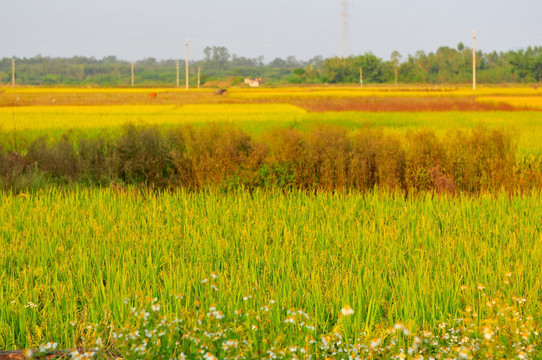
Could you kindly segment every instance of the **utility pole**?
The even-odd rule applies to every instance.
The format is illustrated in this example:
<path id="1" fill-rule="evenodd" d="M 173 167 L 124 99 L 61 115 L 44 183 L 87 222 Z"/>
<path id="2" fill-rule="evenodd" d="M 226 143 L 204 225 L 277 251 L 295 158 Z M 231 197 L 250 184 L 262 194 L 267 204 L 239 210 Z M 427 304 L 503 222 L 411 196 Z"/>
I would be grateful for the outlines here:
<path id="1" fill-rule="evenodd" d="M 15 59 L 13 56 L 12 61 L 12 86 L 15 87 Z"/>
<path id="2" fill-rule="evenodd" d="M 134 84 L 134 64 L 132 61 L 131 66 L 131 85 L 133 88 Z"/>
<path id="3" fill-rule="evenodd" d="M 179 61 L 177 61 L 176 64 L 176 86 L 179 87 Z"/>
<path id="4" fill-rule="evenodd" d="M 200 87 L 200 67 L 198 67 L 197 82 L 197 88 L 199 91 Z"/>
<path id="5" fill-rule="evenodd" d="M 363 78 L 362 67 L 360 67 L 360 87 L 363 87 Z"/>
<path id="6" fill-rule="evenodd" d="M 473 31 L 473 90 L 476 90 L 476 49 L 475 51 L 476 45 L 475 47 L 476 41 L 476 33 L 477 32 Z"/>
<path id="7" fill-rule="evenodd" d="M 185 63 L 186 81 L 186 89 L 188 92 L 189 88 L 189 75 L 188 70 L 189 72 L 188 54 L 189 39 L 187 38 L 185 42 L 185 47 L 186 51 L 185 52 L 186 56 Z"/>

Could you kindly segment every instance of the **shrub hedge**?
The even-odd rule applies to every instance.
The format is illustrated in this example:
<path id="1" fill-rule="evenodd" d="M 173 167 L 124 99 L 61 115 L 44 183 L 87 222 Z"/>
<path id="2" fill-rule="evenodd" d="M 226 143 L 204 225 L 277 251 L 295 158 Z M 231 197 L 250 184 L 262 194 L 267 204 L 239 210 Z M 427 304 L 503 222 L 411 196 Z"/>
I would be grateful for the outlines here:
<path id="1" fill-rule="evenodd" d="M 404 192 L 433 191 L 440 193 L 529 190 L 540 186 L 542 167 L 516 161 L 513 135 L 506 131 L 479 127 L 466 131 L 453 131 L 441 138 L 426 129 L 401 135 L 386 134 L 382 129 L 369 127 L 355 130 L 334 126 L 321 126 L 304 132 L 291 128 L 279 128 L 271 130 L 256 139 L 236 128 L 229 126 L 208 125 L 203 127 L 185 126 L 162 128 L 154 126 L 137 126 L 129 124 L 124 126 L 119 136 L 113 136 L 106 132 L 91 137 L 69 131 L 56 141 L 42 137 L 30 143 L 25 150 L 17 152 L 0 150 L 0 184 L 3 188 L 20 189 L 53 183 L 58 184 L 80 183 L 101 186 L 134 184 L 156 189 L 178 188 L 199 189 L 211 186 L 229 189 L 242 187 L 249 189 L 259 188 L 302 189 L 309 191 L 370 190 L 376 187 Z"/>

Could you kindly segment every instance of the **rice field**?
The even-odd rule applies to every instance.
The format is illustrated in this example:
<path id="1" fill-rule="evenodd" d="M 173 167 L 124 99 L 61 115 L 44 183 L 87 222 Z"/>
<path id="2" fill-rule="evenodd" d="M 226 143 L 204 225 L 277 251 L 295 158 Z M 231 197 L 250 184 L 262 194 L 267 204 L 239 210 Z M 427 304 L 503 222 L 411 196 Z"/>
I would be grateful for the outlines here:
<path id="1" fill-rule="evenodd" d="M 402 85 L 398 87 L 392 86 L 378 86 L 372 85 L 363 87 L 355 86 L 335 86 L 285 87 L 264 87 L 256 89 L 250 88 L 234 88 L 227 90 L 234 94 L 250 94 L 255 97 L 266 98 L 283 94 L 303 96 L 310 96 L 314 95 L 343 97 L 348 96 L 372 96 L 377 95 L 385 97 L 394 96 L 415 96 L 419 97 L 448 96 L 542 96 L 540 91 L 530 86 L 515 86 L 501 87 L 497 86 L 489 87 L 479 86 L 475 92 L 470 87 L 452 86 L 406 86 Z M 75 87 L 0 87 L 1 92 L 7 94 L 77 94 L 146 94 L 153 92 L 158 94 L 165 93 L 173 93 L 186 94 L 185 88 L 113 88 L 89 87 L 85 88 Z M 193 89 L 189 92 L 204 93 L 213 92 L 213 89 Z"/>
<path id="2" fill-rule="evenodd" d="M 492 103 L 505 103 L 513 106 L 534 109 L 542 109 L 542 97 L 538 96 L 480 96 L 482 97 L 477 97 L 477 101 L 481 102 Z"/>
<path id="3" fill-rule="evenodd" d="M 304 110 L 288 104 L 206 104 L 200 105 L 190 104 L 185 106 L 165 105 L 140 105 L 86 106 L 37 106 L 6 108 L 0 108 L 0 123 L 4 129 L 16 128 L 22 131 L 34 130 L 100 129 L 123 126 L 127 123 L 142 124 L 171 125 L 188 124 L 202 124 L 214 122 L 225 123 L 241 123 L 262 122 L 279 123 L 293 121 L 300 119 L 306 114 Z"/>
<path id="4" fill-rule="evenodd" d="M 399 321 L 414 329 L 435 330 L 438 324 L 459 318 L 465 305 L 477 307 L 476 311 L 483 312 L 486 304 L 479 304 L 480 283 L 488 297 L 526 297 L 525 311 L 540 320 L 540 299 L 542 293 L 538 268 L 542 258 L 542 203 L 538 194 L 521 197 L 434 198 L 430 196 L 408 199 L 383 193 L 361 194 L 252 193 L 143 193 L 128 189 L 123 192 L 84 188 L 73 190 L 52 189 L 34 194 L 0 194 L 0 218 L 3 247 L 0 257 L 3 289 L 0 299 L 0 348 L 35 347 L 51 339 L 69 348 L 77 339 L 68 322 L 101 323 L 105 318 L 121 322 L 127 315 L 124 298 L 133 299 L 136 294 L 158 298 L 164 314 L 180 314 L 200 300 L 203 309 L 220 302 L 222 311 L 256 311 L 270 300 L 311 314 L 313 325 L 323 333 L 332 332 L 340 310 L 347 304 L 355 310 L 351 326 L 366 331 L 375 331 L 380 326 L 388 327 Z M 281 333 L 283 323 L 270 323 L 273 333 Z M 214 283 L 217 288 L 213 296 L 204 295 Z M 221 280 L 211 279 L 212 272 Z"/>
<path id="5" fill-rule="evenodd" d="M 540 358 L 542 351 L 539 334 L 542 317 L 542 290 L 539 267 L 542 262 L 542 200 L 538 191 L 516 195 L 506 193 L 439 195 L 424 192 L 411 197 L 380 188 L 366 193 L 253 190 L 152 191 L 145 188 L 112 184 L 107 188 L 51 185 L 28 193 L 0 190 L 0 350 L 33 349 L 32 356 L 58 349 L 75 349 L 68 355 L 76 359 L 98 358 L 153 359 L 330 358 L 351 359 Z M 378 127 L 391 134 L 404 134 L 410 130 L 430 129 L 443 138 L 451 130 L 473 128 L 481 124 L 489 128 L 510 128 L 517 136 L 517 161 L 537 162 L 542 151 L 542 119 L 538 94 L 533 88 L 483 88 L 475 93 L 465 88 L 322 88 L 231 89 L 226 97 L 215 97 L 210 89 L 187 93 L 180 89 L 0 88 L 0 125 L 3 148 L 13 150 L 12 141 L 46 136 L 51 142 L 70 129 L 84 134 L 116 129 L 127 123 L 166 126 L 188 124 L 203 127 L 210 123 L 229 124 L 255 136 L 278 126 L 305 130 L 327 123 L 349 128 Z M 421 105 L 457 98 L 490 105 L 506 103 L 509 110 L 465 111 L 327 111 L 327 103 L 371 101 L 385 102 L 392 98 L 421 99 Z M 157 92 L 157 102 L 149 101 L 148 92 Z"/>
<path id="6" fill-rule="evenodd" d="M 355 111 L 339 112 L 310 112 L 290 104 L 189 104 L 181 106 L 169 105 L 53 106 L 0 107 L 0 129 L 11 142 L 14 134 L 22 139 L 33 139 L 39 136 L 51 136 L 58 137 L 70 130 L 83 131 L 96 133 L 104 129 L 116 129 L 128 123 L 166 126 L 190 124 L 201 126 L 212 123 L 231 125 L 256 136 L 268 130 L 279 127 L 290 127 L 302 130 L 306 130 L 318 125 L 326 124 L 342 126 L 353 129 L 369 126 L 383 128 L 386 132 L 402 134 L 410 130 L 428 129 L 434 131 L 441 136 L 445 136 L 447 131 L 456 129 L 467 130 L 480 125 L 490 128 L 501 128 L 514 131 L 517 135 L 518 151 L 523 154 L 538 154 L 542 152 L 542 114 L 536 111 L 484 112 L 462 111 L 434 112 L 359 112 Z M 4 142 L 5 148 L 13 148 L 13 144 Z"/>

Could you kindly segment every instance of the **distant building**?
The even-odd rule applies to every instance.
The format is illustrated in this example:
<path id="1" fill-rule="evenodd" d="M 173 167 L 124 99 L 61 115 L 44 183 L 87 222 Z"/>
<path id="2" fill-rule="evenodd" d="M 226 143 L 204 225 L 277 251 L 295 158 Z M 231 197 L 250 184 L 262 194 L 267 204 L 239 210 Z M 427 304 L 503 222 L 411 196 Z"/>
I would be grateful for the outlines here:
<path id="1" fill-rule="evenodd" d="M 259 87 L 263 82 L 262 78 L 257 78 L 253 79 L 249 78 L 245 78 L 243 82 L 251 87 Z"/>

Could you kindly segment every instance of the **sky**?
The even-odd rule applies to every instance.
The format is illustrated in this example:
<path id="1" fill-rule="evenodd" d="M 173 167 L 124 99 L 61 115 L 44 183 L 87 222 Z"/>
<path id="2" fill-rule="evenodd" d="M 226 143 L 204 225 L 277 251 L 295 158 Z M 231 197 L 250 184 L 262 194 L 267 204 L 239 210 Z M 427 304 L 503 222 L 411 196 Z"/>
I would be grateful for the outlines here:
<path id="1" fill-rule="evenodd" d="M 189 58 L 195 60 L 204 58 L 203 49 L 207 46 L 225 46 L 231 54 L 253 58 L 264 56 L 264 63 L 279 57 L 295 56 L 298 60 L 308 60 L 317 55 L 325 57 L 342 56 L 344 52 L 343 0 L 137 0 L 0 0 L 0 57 L 31 57 L 37 55 L 56 57 L 91 56 L 99 59 L 111 55 L 131 61 L 152 57 L 158 59 L 185 59 L 185 39 L 189 39 Z M 484 52 L 516 50 L 530 46 L 542 45 L 542 0 L 350 0 L 348 23 L 348 54 L 355 55 L 370 52 L 387 60 L 395 49 L 405 58 L 419 50 L 434 52 L 441 46 L 456 47 L 459 42 L 472 47 L 472 32 L 476 29 L 476 47 Z"/>

